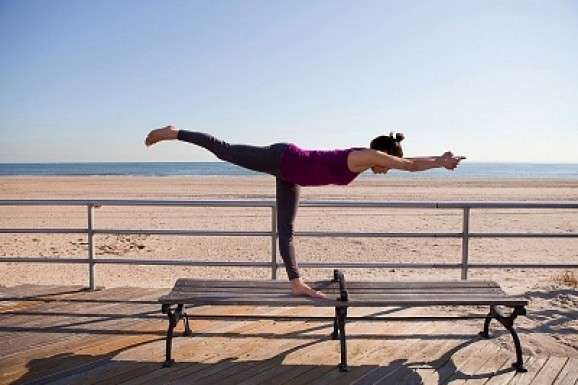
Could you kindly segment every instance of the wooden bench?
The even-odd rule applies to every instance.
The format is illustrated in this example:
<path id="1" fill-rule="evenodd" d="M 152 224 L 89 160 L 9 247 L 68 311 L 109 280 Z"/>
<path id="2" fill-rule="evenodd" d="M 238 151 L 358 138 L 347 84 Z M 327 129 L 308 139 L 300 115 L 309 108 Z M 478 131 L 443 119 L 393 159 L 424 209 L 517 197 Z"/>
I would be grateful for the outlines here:
<path id="1" fill-rule="evenodd" d="M 497 283 L 490 281 L 410 282 L 346 282 L 343 274 L 335 269 L 333 279 L 328 281 L 308 282 L 312 287 L 323 292 L 332 299 L 315 299 L 307 297 L 291 296 L 289 282 L 179 279 L 170 293 L 161 297 L 159 301 L 162 305 L 162 312 L 168 316 L 169 322 L 166 340 L 166 359 L 163 367 L 171 366 L 174 361 L 171 356 L 173 332 L 178 323 L 182 318 L 185 328 L 184 335 L 190 336 L 189 318 L 184 310 L 186 305 L 247 305 L 296 306 L 303 305 L 329 307 L 335 307 L 335 317 L 281 317 L 285 319 L 325 319 L 332 320 L 334 324 L 332 339 L 340 339 L 341 361 L 338 367 L 340 371 L 348 371 L 345 327 L 347 320 L 347 309 L 351 307 L 382 307 L 399 306 L 410 307 L 482 305 L 491 307 L 487 315 L 448 317 L 357 317 L 348 319 L 406 320 L 411 319 L 436 320 L 485 318 L 483 331 L 479 334 L 486 338 L 490 338 L 489 328 L 491 320 L 495 319 L 509 331 L 513 339 L 516 352 L 516 361 L 513 365 L 518 372 L 525 372 L 520 341 L 514 327 L 514 321 L 518 315 L 526 315 L 527 300 L 506 295 Z M 500 307 L 512 308 L 510 314 L 504 314 Z"/>

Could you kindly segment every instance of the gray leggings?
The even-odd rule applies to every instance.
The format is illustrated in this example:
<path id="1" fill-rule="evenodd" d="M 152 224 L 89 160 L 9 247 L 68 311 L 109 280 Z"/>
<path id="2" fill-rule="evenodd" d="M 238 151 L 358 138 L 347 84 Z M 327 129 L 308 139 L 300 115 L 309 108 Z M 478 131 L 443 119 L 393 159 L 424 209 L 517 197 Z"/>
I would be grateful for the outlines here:
<path id="1" fill-rule="evenodd" d="M 284 262 L 289 280 L 300 277 L 296 260 L 293 239 L 294 229 L 293 224 L 297 211 L 299 199 L 299 185 L 283 180 L 280 175 L 281 157 L 287 146 L 285 143 L 278 143 L 263 147 L 247 145 L 230 144 L 205 133 L 179 130 L 178 135 L 179 140 L 195 144 L 210 151 L 221 160 L 255 171 L 267 173 L 276 177 L 277 222 L 280 254 Z"/>

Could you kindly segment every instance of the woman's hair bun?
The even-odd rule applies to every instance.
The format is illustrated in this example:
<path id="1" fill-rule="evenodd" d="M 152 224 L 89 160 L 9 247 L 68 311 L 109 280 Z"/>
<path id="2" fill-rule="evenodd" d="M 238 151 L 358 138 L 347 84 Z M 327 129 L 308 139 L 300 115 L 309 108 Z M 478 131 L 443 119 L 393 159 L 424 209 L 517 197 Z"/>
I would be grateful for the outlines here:
<path id="1" fill-rule="evenodd" d="M 382 135 L 375 138 L 370 142 L 370 148 L 374 150 L 385 152 L 390 155 L 398 157 L 403 157 L 403 152 L 402 147 L 400 143 L 405 137 L 402 133 L 398 133 L 390 132 L 389 135 Z"/>

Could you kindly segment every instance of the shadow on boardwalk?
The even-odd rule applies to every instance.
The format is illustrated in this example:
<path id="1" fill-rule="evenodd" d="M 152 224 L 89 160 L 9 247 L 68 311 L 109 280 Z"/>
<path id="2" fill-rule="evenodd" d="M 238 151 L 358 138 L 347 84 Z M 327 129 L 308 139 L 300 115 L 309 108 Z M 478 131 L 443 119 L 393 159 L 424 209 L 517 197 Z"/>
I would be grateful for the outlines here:
<path id="1" fill-rule="evenodd" d="M 159 384 L 178 383 L 199 385 L 204 384 L 239 384 L 245 381 L 249 383 L 282 384 L 315 384 L 319 380 L 324 383 L 328 380 L 333 384 L 349 384 L 367 380 L 374 382 L 413 384 L 425 384 L 418 370 L 439 371 L 439 376 L 426 384 L 441 384 L 450 379 L 487 379 L 493 376 L 513 371 L 510 369 L 486 373 L 466 374 L 461 372 L 454 362 L 453 356 L 462 349 L 476 342 L 478 338 L 465 341 L 449 350 L 437 359 L 425 362 L 413 362 L 406 359 L 396 359 L 384 365 L 352 365 L 348 373 L 340 373 L 334 365 L 295 365 L 285 363 L 287 355 L 328 340 L 328 338 L 321 338 L 284 351 L 270 358 L 262 360 L 244 360 L 239 357 L 232 357 L 215 362 L 177 362 L 170 368 L 162 368 L 160 362 L 128 360 L 117 357 L 120 353 L 163 339 L 156 339 L 132 345 L 101 355 L 59 354 L 49 357 L 31 360 L 27 365 L 27 372 L 12 384 L 16 385 L 31 384 L 82 384 L 102 382 L 120 384 L 124 382 L 150 384 Z M 444 336 L 450 339 L 455 336 Z"/>

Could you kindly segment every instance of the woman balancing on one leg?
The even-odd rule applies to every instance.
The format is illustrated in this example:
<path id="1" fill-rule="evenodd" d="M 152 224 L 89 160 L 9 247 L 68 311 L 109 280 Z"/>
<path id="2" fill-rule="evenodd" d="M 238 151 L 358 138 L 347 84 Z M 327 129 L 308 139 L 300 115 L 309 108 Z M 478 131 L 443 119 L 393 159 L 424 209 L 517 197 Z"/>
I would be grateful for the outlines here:
<path id="1" fill-rule="evenodd" d="M 463 158 L 455 156 L 449 151 L 440 156 L 413 158 L 404 158 L 400 143 L 404 138 L 403 134 L 375 137 L 368 148 L 355 148 L 326 151 L 311 151 L 301 149 L 293 144 L 278 143 L 262 147 L 247 145 L 230 144 L 205 133 L 180 130 L 170 126 L 150 131 L 145 141 L 147 146 L 166 140 L 178 140 L 188 142 L 205 148 L 222 160 L 249 169 L 270 174 L 276 177 L 277 218 L 280 253 L 284 262 L 294 295 L 305 295 L 313 297 L 325 298 L 324 294 L 314 290 L 304 283 L 300 276 L 293 246 L 293 225 L 298 206 L 300 186 L 343 185 L 349 184 L 363 171 L 370 169 L 375 173 L 384 174 L 393 169 L 412 171 L 422 171 L 434 168 L 445 168 L 449 170 L 455 169 Z"/>

